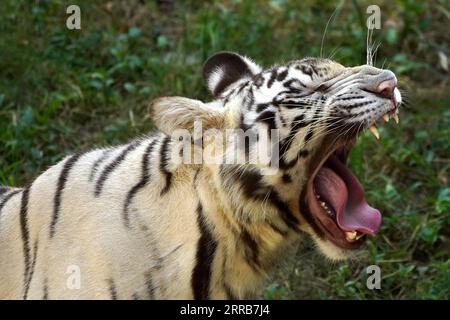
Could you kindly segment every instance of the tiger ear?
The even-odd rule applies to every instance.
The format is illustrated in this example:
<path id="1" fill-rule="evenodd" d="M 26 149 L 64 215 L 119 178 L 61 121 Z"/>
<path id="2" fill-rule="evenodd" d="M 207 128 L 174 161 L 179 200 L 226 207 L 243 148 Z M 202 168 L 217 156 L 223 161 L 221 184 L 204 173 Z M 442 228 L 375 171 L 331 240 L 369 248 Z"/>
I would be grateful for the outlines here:
<path id="1" fill-rule="evenodd" d="M 203 67 L 203 77 L 207 87 L 215 98 L 219 97 L 224 90 L 232 84 L 237 81 L 244 78 L 249 78 L 261 72 L 262 68 L 246 57 L 241 56 L 238 54 L 230 52 L 220 52 L 208 58 Z"/>
<path id="2" fill-rule="evenodd" d="M 149 109 L 150 115 L 157 128 L 167 134 L 171 134 L 178 129 L 185 129 L 191 132 L 193 131 L 195 121 L 199 121 L 203 130 L 206 130 L 214 128 L 220 129 L 225 127 L 225 113 L 223 108 L 216 108 L 197 100 L 176 96 L 174 97 L 164 97 L 154 100 L 150 105 Z"/>

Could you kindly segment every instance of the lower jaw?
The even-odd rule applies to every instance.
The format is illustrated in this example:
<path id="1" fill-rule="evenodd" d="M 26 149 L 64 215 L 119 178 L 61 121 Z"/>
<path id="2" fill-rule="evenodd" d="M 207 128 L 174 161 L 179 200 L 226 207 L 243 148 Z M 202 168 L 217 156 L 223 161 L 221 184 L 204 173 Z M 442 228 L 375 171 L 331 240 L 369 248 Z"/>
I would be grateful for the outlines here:
<path id="1" fill-rule="evenodd" d="M 313 219 L 312 223 L 315 223 L 316 227 L 322 231 L 323 237 L 338 247 L 342 249 L 351 250 L 357 250 L 364 244 L 366 237 L 364 236 L 357 240 L 351 241 L 351 242 L 347 240 L 344 231 L 339 228 L 333 218 L 329 217 L 325 212 L 323 208 L 318 204 L 314 190 L 312 180 L 308 182 L 307 189 L 306 202 L 309 210 Z M 318 212 L 318 214 L 311 213 L 313 212 Z"/>
<path id="2" fill-rule="evenodd" d="M 329 216 L 326 212 L 319 204 L 314 191 L 314 178 L 320 169 L 331 155 L 334 152 L 342 146 L 342 145 L 332 149 L 332 150 L 322 158 L 321 162 L 315 169 L 307 183 L 306 188 L 306 193 L 304 201 L 312 219 L 308 219 L 310 223 L 314 224 L 315 229 L 320 230 L 319 237 L 324 238 L 339 248 L 347 250 L 357 250 L 363 245 L 366 239 L 365 235 L 356 240 L 348 241 L 346 238 L 345 231 L 339 228 L 335 219 Z M 349 144 L 352 145 L 356 140 L 352 140 Z"/>

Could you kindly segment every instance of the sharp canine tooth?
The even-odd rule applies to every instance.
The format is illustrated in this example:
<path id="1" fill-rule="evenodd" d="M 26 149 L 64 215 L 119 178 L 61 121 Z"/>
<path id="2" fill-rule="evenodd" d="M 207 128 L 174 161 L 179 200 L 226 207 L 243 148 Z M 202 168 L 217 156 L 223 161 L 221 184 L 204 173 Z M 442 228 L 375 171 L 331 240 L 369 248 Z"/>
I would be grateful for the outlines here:
<path id="1" fill-rule="evenodd" d="M 347 231 L 346 233 L 345 231 L 346 239 L 350 241 L 355 240 L 357 236 L 357 232 L 355 231 Z"/>
<path id="2" fill-rule="evenodd" d="M 380 136 L 378 131 L 376 127 L 374 126 L 376 125 L 373 125 L 369 127 L 368 130 L 373 134 L 376 139 L 380 139 Z"/>
<path id="3" fill-rule="evenodd" d="M 391 117 L 393 117 L 397 125 L 399 122 L 399 118 L 397 114 L 395 114 Z"/>
<path id="4" fill-rule="evenodd" d="M 385 122 L 389 122 L 389 118 L 388 114 L 387 114 L 383 115 L 382 119 L 383 118 Z"/>

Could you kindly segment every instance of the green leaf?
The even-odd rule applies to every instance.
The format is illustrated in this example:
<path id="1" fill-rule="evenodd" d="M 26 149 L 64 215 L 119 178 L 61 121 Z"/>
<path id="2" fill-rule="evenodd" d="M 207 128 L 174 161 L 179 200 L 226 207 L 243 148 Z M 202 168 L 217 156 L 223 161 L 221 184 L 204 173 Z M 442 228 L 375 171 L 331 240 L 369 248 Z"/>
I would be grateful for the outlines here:
<path id="1" fill-rule="evenodd" d="M 427 226 L 421 230 L 420 235 L 421 239 L 425 241 L 425 242 L 429 244 L 433 244 L 437 239 L 438 235 L 437 229 Z"/>
<path id="2" fill-rule="evenodd" d="M 141 30 L 139 28 L 133 27 L 129 29 L 128 34 L 131 38 L 138 38 L 141 34 Z"/>
<path id="3" fill-rule="evenodd" d="M 163 35 L 159 35 L 161 36 L 158 36 L 156 45 L 158 49 L 159 48 L 165 48 L 167 47 L 169 42 L 167 37 Z"/>
<path id="4" fill-rule="evenodd" d="M 439 213 L 450 212 L 450 188 L 443 188 L 445 189 L 441 189 L 438 195 L 435 206 L 437 212 Z"/>
<path id="5" fill-rule="evenodd" d="M 128 92 L 132 93 L 136 91 L 136 88 L 134 84 L 127 82 L 124 85 L 124 89 Z"/>

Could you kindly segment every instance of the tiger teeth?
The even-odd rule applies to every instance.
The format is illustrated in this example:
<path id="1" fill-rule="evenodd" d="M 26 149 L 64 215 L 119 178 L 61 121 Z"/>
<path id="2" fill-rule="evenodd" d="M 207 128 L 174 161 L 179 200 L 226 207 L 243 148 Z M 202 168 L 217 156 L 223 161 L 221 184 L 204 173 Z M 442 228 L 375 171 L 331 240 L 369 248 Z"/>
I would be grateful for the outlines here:
<path id="1" fill-rule="evenodd" d="M 378 131 L 376 127 L 374 126 L 376 125 L 373 125 L 368 128 L 368 129 L 373 136 L 378 140 L 380 139 L 380 136 Z"/>
<path id="2" fill-rule="evenodd" d="M 359 239 L 364 236 L 364 233 L 358 233 L 357 238 L 356 236 L 356 240 L 360 240 Z"/>
<path id="3" fill-rule="evenodd" d="M 397 125 L 399 122 L 399 118 L 397 114 L 395 114 L 391 117 L 393 117 Z"/>
<path id="4" fill-rule="evenodd" d="M 351 241 L 353 241 L 357 239 L 357 231 L 347 231 L 346 233 L 345 231 L 346 240 Z"/>
<path id="5" fill-rule="evenodd" d="M 387 114 L 385 114 L 381 117 L 383 118 L 385 122 L 389 122 L 389 115 Z"/>
<path id="6" fill-rule="evenodd" d="M 329 216 L 334 218 L 335 216 L 334 212 L 331 209 L 326 202 L 322 201 L 319 201 L 319 203 L 321 206 Z"/>

